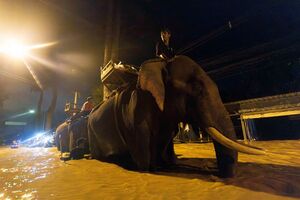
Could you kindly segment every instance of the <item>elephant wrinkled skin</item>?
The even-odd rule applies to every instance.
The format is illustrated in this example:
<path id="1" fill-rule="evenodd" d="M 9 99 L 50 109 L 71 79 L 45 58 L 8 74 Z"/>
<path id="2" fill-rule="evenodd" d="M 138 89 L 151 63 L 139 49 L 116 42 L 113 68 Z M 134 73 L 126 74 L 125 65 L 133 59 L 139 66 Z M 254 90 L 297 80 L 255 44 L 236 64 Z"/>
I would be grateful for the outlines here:
<path id="1" fill-rule="evenodd" d="M 55 143 L 57 147 L 57 149 L 63 153 L 69 151 L 68 146 L 69 141 L 68 132 L 68 124 L 67 122 L 63 122 L 63 123 L 59 125 L 56 129 L 55 136 Z"/>
<path id="2" fill-rule="evenodd" d="M 168 63 L 164 61 L 155 59 L 145 62 L 142 66 L 139 74 L 138 87 L 133 84 L 109 99 L 91 113 L 88 122 L 88 128 L 90 148 L 92 157 L 102 160 L 131 163 L 140 170 L 153 170 L 170 165 L 175 164 L 176 158 L 174 151 L 173 138 L 179 122 L 183 122 L 196 124 L 203 130 L 215 130 L 221 132 L 223 136 L 234 141 L 236 136 L 231 120 L 221 100 L 216 84 L 211 80 L 200 66 L 188 57 L 184 56 L 176 56 L 172 62 Z M 227 177 L 231 177 L 235 175 L 238 156 L 237 151 L 224 146 L 225 143 L 214 140 L 214 144 L 220 176 Z"/>
<path id="3" fill-rule="evenodd" d="M 82 158 L 84 154 L 88 154 L 89 152 L 88 138 L 87 127 L 87 118 L 85 117 L 81 117 L 77 119 L 70 122 L 65 122 L 58 126 L 56 130 L 55 141 L 58 150 L 62 153 L 70 153 L 70 158 L 77 159 Z"/>

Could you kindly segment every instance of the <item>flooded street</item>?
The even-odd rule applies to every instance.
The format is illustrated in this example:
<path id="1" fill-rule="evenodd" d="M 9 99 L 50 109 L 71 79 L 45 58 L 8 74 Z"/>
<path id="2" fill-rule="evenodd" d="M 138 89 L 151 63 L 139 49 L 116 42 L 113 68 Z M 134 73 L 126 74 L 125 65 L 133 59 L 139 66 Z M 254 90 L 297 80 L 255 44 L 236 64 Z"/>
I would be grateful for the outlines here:
<path id="1" fill-rule="evenodd" d="M 214 175 L 216 170 L 213 147 L 211 143 L 203 144 L 176 144 L 175 148 L 178 155 L 178 167 L 163 172 L 143 173 L 126 170 L 116 165 L 95 160 L 73 160 L 64 162 L 59 159 L 59 154 L 56 148 L 26 148 L 12 149 L 4 147 L 0 148 L 0 199 L 156 199 L 244 199 L 300 199 L 300 140 L 295 141 L 280 141 L 256 142 L 252 144 L 269 149 L 270 154 L 263 156 L 251 156 L 240 153 L 239 160 L 239 171 L 236 177 L 231 179 L 221 179 Z"/>
<path id="2" fill-rule="evenodd" d="M 48 177 L 48 175 L 52 174 L 54 168 L 59 166 L 60 164 L 57 159 L 57 154 L 54 149 L 38 148 L 24 148 L 16 149 L 4 148 L 0 148 L 0 175 L 1 190 L 0 197 L 6 199 L 34 199 L 34 197 L 37 197 L 38 187 L 36 188 L 37 183 L 39 183 L 41 179 L 44 179 Z"/>

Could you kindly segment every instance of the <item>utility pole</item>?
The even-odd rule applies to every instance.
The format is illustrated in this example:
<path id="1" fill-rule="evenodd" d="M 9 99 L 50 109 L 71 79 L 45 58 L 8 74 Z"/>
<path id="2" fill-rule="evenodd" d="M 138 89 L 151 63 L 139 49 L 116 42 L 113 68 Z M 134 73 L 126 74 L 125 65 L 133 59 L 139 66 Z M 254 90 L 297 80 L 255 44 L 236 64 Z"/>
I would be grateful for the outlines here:
<path id="1" fill-rule="evenodd" d="M 75 91 L 74 97 L 73 108 L 74 111 L 76 111 L 71 114 L 74 115 L 78 112 L 77 110 L 80 108 L 77 107 L 78 103 L 78 99 L 79 95 L 78 91 Z"/>
<path id="2" fill-rule="evenodd" d="M 39 131 L 44 128 L 43 119 L 42 106 L 44 95 L 44 91 L 40 89 L 41 90 L 37 90 L 40 92 L 38 103 L 36 115 L 35 124 L 35 130 L 36 132 Z"/>
<path id="3" fill-rule="evenodd" d="M 113 14 L 113 10 L 114 0 L 106 0 L 108 1 L 107 8 L 106 24 L 105 33 L 105 42 L 104 40 L 105 45 L 104 50 L 104 59 L 102 69 L 111 59 L 112 40 L 112 28 Z M 103 83 L 103 100 L 105 100 L 108 96 L 110 92 L 110 91 Z"/>
<path id="4" fill-rule="evenodd" d="M 51 89 L 52 89 L 52 99 L 49 107 L 46 113 L 46 120 L 45 129 L 46 131 L 51 130 L 52 124 L 53 115 L 54 113 L 57 101 L 57 94 L 58 96 L 57 86 L 55 85 L 53 85 Z"/>
<path id="5" fill-rule="evenodd" d="M 114 36 L 112 44 L 112 52 L 111 59 L 114 61 L 118 61 L 119 59 L 119 44 L 121 23 L 120 22 L 120 17 L 121 13 L 120 8 L 120 3 L 122 3 L 118 0 L 115 0 L 115 8 L 114 25 L 113 34 Z"/>
<path id="6" fill-rule="evenodd" d="M 107 0 L 107 12 L 106 23 L 105 36 L 104 59 L 102 68 L 108 64 L 110 60 L 114 61 L 118 60 L 119 40 L 120 34 L 120 3 L 122 3 L 118 0 Z M 109 96 L 110 92 L 110 91 L 103 83 L 103 100 L 104 100 Z"/>

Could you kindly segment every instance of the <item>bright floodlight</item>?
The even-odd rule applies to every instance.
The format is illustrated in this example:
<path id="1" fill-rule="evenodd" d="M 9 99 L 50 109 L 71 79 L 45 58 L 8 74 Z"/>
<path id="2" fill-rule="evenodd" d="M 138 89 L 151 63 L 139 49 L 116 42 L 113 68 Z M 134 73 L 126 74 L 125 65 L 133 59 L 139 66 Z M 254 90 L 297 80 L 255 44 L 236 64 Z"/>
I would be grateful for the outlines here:
<path id="1" fill-rule="evenodd" d="M 39 138 L 45 134 L 42 132 L 37 133 L 35 134 L 35 138 Z"/>
<path id="2" fill-rule="evenodd" d="M 57 44 L 57 42 L 51 42 L 26 46 L 16 39 L 5 39 L 7 40 L 2 40 L 0 44 L 0 53 L 4 53 L 12 57 L 17 58 L 23 58 L 23 57 L 28 55 L 30 50 L 34 49 L 38 49 L 48 47 Z"/>
<path id="3" fill-rule="evenodd" d="M 9 40 L 5 42 L 3 47 L 1 49 L 2 52 L 5 53 L 10 56 L 16 58 L 21 58 L 25 56 L 27 52 L 27 48 L 18 41 L 16 40 Z"/>
<path id="4" fill-rule="evenodd" d="M 31 109 L 30 111 L 29 109 L 29 113 L 35 113 L 35 110 Z"/>

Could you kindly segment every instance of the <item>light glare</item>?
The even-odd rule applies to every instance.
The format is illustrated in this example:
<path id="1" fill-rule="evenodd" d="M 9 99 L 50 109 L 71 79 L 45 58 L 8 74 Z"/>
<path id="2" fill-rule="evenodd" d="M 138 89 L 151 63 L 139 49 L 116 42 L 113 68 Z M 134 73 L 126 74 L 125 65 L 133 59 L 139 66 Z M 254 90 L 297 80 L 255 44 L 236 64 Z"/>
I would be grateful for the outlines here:
<path id="1" fill-rule="evenodd" d="M 28 55 L 30 50 L 38 49 L 43 48 L 49 47 L 54 45 L 58 43 L 57 41 L 45 43 L 38 44 L 27 46 L 23 44 L 20 40 L 14 39 L 8 39 L 3 41 L 2 42 L 0 48 L 0 53 L 2 53 L 6 54 L 11 57 L 16 58 L 23 58 Z"/>
<path id="2" fill-rule="evenodd" d="M 34 136 L 37 138 L 39 138 L 45 134 L 41 132 L 38 133 Z"/>
<path id="3" fill-rule="evenodd" d="M 31 109 L 30 111 L 29 109 L 29 113 L 35 113 L 35 110 Z"/>
<path id="4" fill-rule="evenodd" d="M 2 52 L 14 58 L 23 58 L 27 53 L 28 49 L 20 42 L 16 40 L 10 40 L 6 41 L 1 49 Z"/>

